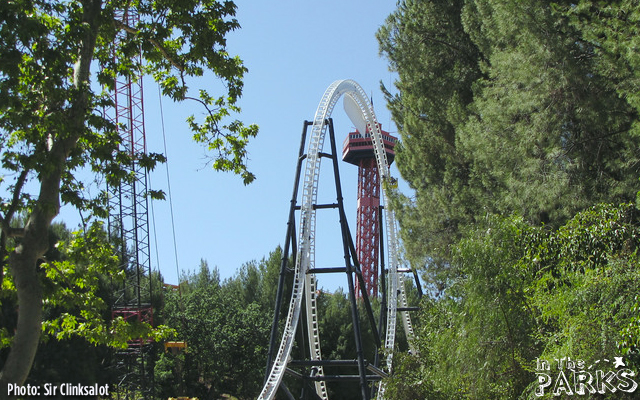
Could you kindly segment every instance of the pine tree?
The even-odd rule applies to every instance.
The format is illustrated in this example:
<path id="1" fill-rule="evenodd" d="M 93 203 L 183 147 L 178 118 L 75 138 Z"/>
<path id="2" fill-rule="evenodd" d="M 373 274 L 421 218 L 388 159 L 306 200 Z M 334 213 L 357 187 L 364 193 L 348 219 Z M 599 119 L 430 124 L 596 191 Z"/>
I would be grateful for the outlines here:
<path id="1" fill-rule="evenodd" d="M 640 171 L 637 95 L 631 89 L 637 87 L 639 62 L 632 51 L 637 40 L 637 11 L 628 0 L 606 7 L 587 1 L 577 7 L 499 0 L 445 1 L 402 1 L 378 33 L 381 51 L 389 60 L 391 69 L 397 71 L 396 94 L 387 93 L 388 102 L 401 136 L 397 158 L 398 168 L 416 194 L 412 199 L 400 195 L 396 201 L 407 254 L 417 268 L 429 264 L 430 278 L 441 285 L 450 275 L 451 246 L 460 238 L 460 228 L 473 223 L 488 214 L 520 214 L 530 223 L 559 227 L 577 212 L 599 202 L 623 202 L 635 199 Z"/>
<path id="2" fill-rule="evenodd" d="M 432 262 L 443 255 L 456 234 L 458 225 L 469 221 L 471 204 L 457 188 L 467 185 L 469 162 L 458 148 L 457 127 L 468 118 L 467 106 L 473 101 L 472 84 L 482 76 L 478 63 L 482 56 L 464 29 L 461 17 L 464 0 L 452 1 L 405 1 L 400 4 L 397 11 L 388 17 L 386 23 L 377 34 L 381 51 L 389 60 L 391 69 L 398 73 L 399 79 L 395 84 L 399 94 L 392 94 L 389 89 L 384 88 L 390 110 L 401 135 L 401 141 L 396 147 L 398 167 L 403 177 L 418 194 L 413 202 L 406 198 L 399 198 L 397 203 L 404 241 L 413 264 L 425 264 L 428 255 Z"/>

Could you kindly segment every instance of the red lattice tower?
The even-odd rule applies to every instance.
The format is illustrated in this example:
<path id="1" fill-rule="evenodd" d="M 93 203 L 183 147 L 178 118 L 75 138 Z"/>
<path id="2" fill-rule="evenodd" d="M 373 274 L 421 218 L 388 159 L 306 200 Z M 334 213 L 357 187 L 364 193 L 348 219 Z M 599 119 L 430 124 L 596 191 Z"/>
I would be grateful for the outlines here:
<path id="1" fill-rule="evenodd" d="M 127 276 L 125 284 L 117 294 L 112 310 L 112 318 L 120 317 L 128 322 L 145 322 L 153 325 L 153 309 L 151 304 L 152 290 L 148 210 L 148 171 L 141 159 L 147 154 L 147 148 L 144 118 L 144 107 L 142 75 L 140 71 L 128 76 L 116 75 L 111 98 L 114 106 L 106 111 L 107 116 L 117 127 L 121 138 L 120 151 L 129 155 L 129 160 L 120 165 L 130 179 L 124 179 L 119 186 L 109 188 L 110 198 L 109 232 L 120 242 L 121 268 L 126 271 Z M 129 340 L 127 349 L 116 352 L 114 359 L 118 385 L 117 393 L 127 399 L 139 396 L 147 398 L 153 386 L 153 365 L 148 362 L 150 348 L 148 339 Z M 114 15 L 124 26 L 135 27 L 139 20 L 139 14 L 133 9 L 115 11 Z M 142 56 L 140 51 L 126 60 L 119 59 L 117 54 L 113 54 L 115 66 L 121 62 L 130 62 L 138 68 L 142 68 Z M 115 39 L 114 49 L 129 40 L 127 31 L 121 30 Z"/>
<path id="2" fill-rule="evenodd" d="M 358 196 L 356 250 L 366 287 L 366 291 L 369 297 L 377 297 L 378 293 L 379 258 L 380 240 L 380 181 L 371 136 L 368 131 L 364 135 L 357 131 L 349 133 L 344 143 L 343 152 L 343 160 L 358 167 Z M 383 141 L 389 165 L 393 162 L 395 154 L 394 147 L 397 140 L 386 131 L 382 131 Z M 356 279 L 356 293 L 361 296 L 360 282 Z"/>
<path id="3" fill-rule="evenodd" d="M 139 309 L 139 317 L 146 322 L 152 322 L 152 310 L 149 302 L 150 296 L 150 260 L 147 179 L 147 169 L 139 160 L 147 153 L 145 132 L 142 76 L 140 72 L 134 76 L 117 76 L 112 99 L 114 106 L 109 115 L 120 131 L 121 149 L 130 156 L 130 162 L 121 165 L 131 180 L 125 180 L 117 187 L 111 188 L 110 205 L 110 228 L 116 230 L 121 243 L 121 258 L 134 276 L 131 283 L 133 288 L 118 299 L 115 314 L 128 317 L 128 310 L 135 308 Z M 114 16 L 127 26 L 135 26 L 140 19 L 135 10 L 119 11 Z M 142 58 L 140 53 L 136 53 L 129 61 L 141 68 Z M 127 32 L 121 30 L 116 38 L 117 42 L 126 40 Z M 114 54 L 114 60 L 116 64 L 120 61 Z M 121 314 L 116 310 L 125 310 Z"/>

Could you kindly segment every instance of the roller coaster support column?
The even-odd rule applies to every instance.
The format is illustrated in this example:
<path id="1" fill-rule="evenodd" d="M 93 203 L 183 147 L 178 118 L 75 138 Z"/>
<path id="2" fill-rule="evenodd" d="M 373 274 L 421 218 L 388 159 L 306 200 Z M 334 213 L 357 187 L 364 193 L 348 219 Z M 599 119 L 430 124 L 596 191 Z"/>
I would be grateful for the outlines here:
<path id="1" fill-rule="evenodd" d="M 302 367 L 304 372 L 297 372 L 290 368 L 285 372 L 302 380 L 300 399 L 326 399 L 326 393 L 323 397 L 318 394 L 316 385 L 318 381 L 359 381 L 361 395 L 363 400 L 371 400 L 371 383 L 379 381 L 382 377 L 378 371 L 377 351 L 382 345 L 379 331 L 365 287 L 345 212 L 338 165 L 339 162 L 332 119 L 328 119 L 324 122 L 328 128 L 331 146 L 331 153 L 320 153 L 319 157 L 330 158 L 334 169 L 334 179 L 336 194 L 336 204 L 313 204 L 313 210 L 338 209 L 343 247 L 344 267 L 326 267 L 309 269 L 306 274 L 346 273 L 355 343 L 356 360 L 326 360 L 309 357 L 308 351 L 314 349 L 309 332 L 312 326 L 304 323 L 298 325 L 295 333 L 301 354 L 300 359 L 290 359 L 287 364 L 291 367 Z M 303 163 L 309 156 L 304 153 L 307 130 L 313 123 L 305 121 L 303 129 L 289 213 L 286 235 L 281 262 L 281 266 L 268 355 L 267 366 L 266 385 L 276 356 L 278 330 L 280 323 L 280 315 L 288 277 L 292 271 L 289 267 L 290 256 L 299 257 L 296 238 L 296 219 L 295 212 L 302 208 L 297 204 Z M 366 361 L 359 315 L 358 298 L 361 299 L 373 333 L 376 351 L 372 358 L 377 360 L 372 364 Z M 322 367 L 339 368 L 358 368 L 358 375 L 333 373 L 328 375 L 324 374 Z M 313 312 L 312 320 L 317 317 L 314 304 L 313 308 L 301 307 L 301 320 L 306 322 L 309 309 Z M 291 400 L 295 398 L 282 380 L 279 384 L 280 392 Z M 356 279 L 362 293 L 356 293 Z M 366 375 L 370 369 L 375 375 Z"/>
<path id="2" fill-rule="evenodd" d="M 360 379 L 360 387 L 363 400 L 370 400 L 369 388 L 367 384 L 366 367 L 364 363 L 364 358 L 360 325 L 353 274 L 355 272 L 361 277 L 361 271 L 355 270 L 351 260 L 351 254 L 349 246 L 350 236 L 343 204 L 343 198 L 341 189 L 335 138 L 332 119 L 328 119 L 329 128 L 330 144 L 331 148 L 334 172 L 337 200 L 339 205 L 340 223 L 342 233 L 344 257 L 348 283 L 352 317 Z"/>
<path id="3" fill-rule="evenodd" d="M 378 331 L 381 333 L 386 325 L 387 307 L 387 297 L 386 270 L 384 246 L 384 240 L 379 240 L 380 264 L 380 287 L 381 291 L 380 314 L 378 324 Z M 383 217 L 383 206 L 380 204 L 378 215 L 379 219 L 380 237 L 383 238 L 383 228 L 384 224 Z M 380 354 L 376 352 L 375 364 L 379 366 L 379 360 Z"/>
<path id="4" fill-rule="evenodd" d="M 295 213 L 297 202 L 299 183 L 303 161 L 306 157 L 304 154 L 305 144 L 307 133 L 307 129 L 312 123 L 308 121 L 304 121 L 298 157 L 298 161 L 294 181 L 293 192 L 291 200 L 284 245 L 282 252 L 281 265 L 279 280 L 276 296 L 276 301 L 272 329 L 271 329 L 269 350 L 267 358 L 267 365 L 265 379 L 265 383 L 268 378 L 273 362 L 273 355 L 277 348 L 278 328 L 286 277 L 288 271 L 289 251 L 291 245 L 293 245 L 293 249 L 292 253 L 295 259 L 296 248 L 295 239 Z"/>

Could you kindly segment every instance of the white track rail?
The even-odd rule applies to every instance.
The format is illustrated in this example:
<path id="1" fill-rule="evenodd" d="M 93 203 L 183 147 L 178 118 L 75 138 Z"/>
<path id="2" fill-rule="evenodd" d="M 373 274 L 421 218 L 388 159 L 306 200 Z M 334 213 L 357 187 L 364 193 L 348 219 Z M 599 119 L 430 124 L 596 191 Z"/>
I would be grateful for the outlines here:
<path id="1" fill-rule="evenodd" d="M 391 179 L 388 162 L 382 139 L 382 133 L 372 108 L 363 89 L 354 80 L 340 80 L 332 83 L 325 92 L 319 104 L 314 118 L 308 145 L 305 170 L 302 187 L 301 211 L 298 234 L 298 250 L 295 262 L 293 288 L 284 330 L 278 351 L 268 378 L 258 398 L 260 400 L 274 399 L 290 358 L 304 297 L 306 310 L 310 356 L 310 360 L 322 360 L 321 352 L 316 303 L 316 276 L 307 272 L 315 267 L 315 211 L 313 207 L 317 200 L 318 182 L 320 169 L 321 153 L 327 128 L 326 121 L 330 116 L 338 100 L 345 94 L 345 108 L 352 121 L 361 132 L 370 131 L 380 178 L 383 183 Z M 406 298 L 402 276 L 398 274 L 398 243 L 395 216 L 384 195 L 386 238 L 388 253 L 388 305 L 385 345 L 387 352 L 386 369 L 391 370 L 392 357 L 395 341 L 398 301 L 402 307 L 406 307 Z M 413 336 L 413 331 L 408 313 L 403 312 L 403 323 L 407 337 L 411 344 Z M 328 399 L 325 381 L 318 381 L 315 386 L 317 395 L 323 399 Z M 323 376 L 322 366 L 317 366 L 314 370 L 317 376 Z M 377 399 L 382 399 L 384 395 L 384 388 L 381 384 Z"/>

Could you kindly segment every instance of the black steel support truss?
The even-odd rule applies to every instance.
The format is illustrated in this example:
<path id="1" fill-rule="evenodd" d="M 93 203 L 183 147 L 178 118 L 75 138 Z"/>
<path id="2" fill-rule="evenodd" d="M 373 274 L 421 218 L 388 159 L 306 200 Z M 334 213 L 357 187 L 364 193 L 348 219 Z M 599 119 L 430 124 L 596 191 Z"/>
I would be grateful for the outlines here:
<path id="1" fill-rule="evenodd" d="M 362 400 L 368 400 L 372 397 L 373 385 L 387 375 L 379 367 L 379 352 L 382 346 L 380 336 L 386 314 L 386 305 L 384 283 L 384 273 L 381 273 L 382 291 L 383 298 L 379 321 L 376 322 L 370 300 L 368 296 L 344 209 L 333 121 L 329 118 L 326 122 L 330 140 L 331 153 L 320 153 L 322 157 L 331 158 L 333 167 L 336 196 L 336 203 L 314 205 L 315 210 L 338 208 L 343 247 L 344 267 L 334 267 L 314 268 L 308 273 L 346 273 L 348 292 L 351 309 L 352 324 L 357 358 L 353 360 L 309 360 L 307 351 L 305 318 L 302 316 L 298 325 L 299 338 L 297 343 L 302 359 L 289 361 L 287 375 L 300 379 L 303 383 L 299 399 L 318 399 L 312 385 L 313 381 L 349 381 L 359 384 Z M 300 209 L 297 202 L 302 166 L 306 158 L 305 147 L 308 127 L 313 123 L 305 120 L 303 127 L 286 232 L 281 262 L 281 266 L 271 333 L 265 380 L 268 378 L 278 347 L 278 333 L 287 279 L 292 273 L 289 262 L 291 256 L 295 261 L 297 248 L 296 241 L 295 212 Z M 355 285 L 355 279 L 359 279 L 361 291 L 360 298 L 374 337 L 375 351 L 372 364 L 365 357 Z M 313 366 L 357 368 L 357 374 L 335 374 L 319 376 L 314 373 Z M 279 390 L 290 399 L 295 398 L 285 384 L 281 382 Z M 381 258 L 384 253 L 381 239 Z M 385 271 L 383 262 L 381 271 Z"/>

